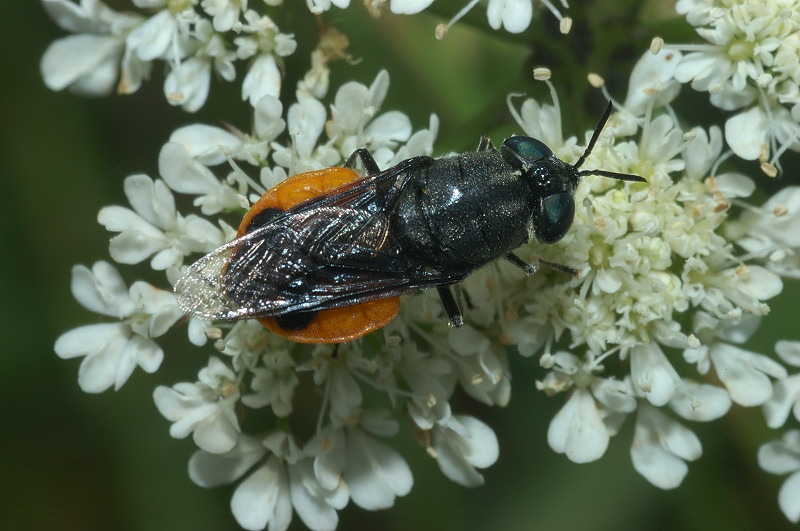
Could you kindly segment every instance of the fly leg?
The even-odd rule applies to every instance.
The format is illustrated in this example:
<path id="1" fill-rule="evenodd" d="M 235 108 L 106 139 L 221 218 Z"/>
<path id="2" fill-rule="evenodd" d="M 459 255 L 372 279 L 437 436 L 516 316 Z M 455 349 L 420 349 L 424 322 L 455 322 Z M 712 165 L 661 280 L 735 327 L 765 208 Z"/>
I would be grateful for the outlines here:
<path id="1" fill-rule="evenodd" d="M 490 151 L 495 151 L 495 147 L 492 142 L 490 138 L 486 136 L 482 136 L 479 142 L 477 152 Z"/>
<path id="2" fill-rule="evenodd" d="M 548 267 L 552 269 L 564 272 L 569 274 L 576 278 L 580 277 L 581 273 L 581 270 L 568 266 L 540 258 L 535 256 L 531 265 L 512 252 L 510 252 L 504 257 L 510 262 L 523 270 L 529 276 L 536 273 L 541 265 Z"/>
<path id="3" fill-rule="evenodd" d="M 356 169 L 356 164 L 359 159 L 361 161 L 361 165 L 366 172 L 366 175 L 373 175 L 381 172 L 381 170 L 367 148 L 359 148 L 348 158 L 344 165 L 345 168 Z"/>
<path id="4" fill-rule="evenodd" d="M 461 300 L 458 300 L 454 296 L 449 286 L 438 286 L 437 289 L 444 309 L 448 316 L 450 322 L 450 326 L 455 327 L 461 327 L 464 323 L 461 307 L 462 307 Z M 457 288 L 459 299 L 462 292 L 461 290 Z"/>

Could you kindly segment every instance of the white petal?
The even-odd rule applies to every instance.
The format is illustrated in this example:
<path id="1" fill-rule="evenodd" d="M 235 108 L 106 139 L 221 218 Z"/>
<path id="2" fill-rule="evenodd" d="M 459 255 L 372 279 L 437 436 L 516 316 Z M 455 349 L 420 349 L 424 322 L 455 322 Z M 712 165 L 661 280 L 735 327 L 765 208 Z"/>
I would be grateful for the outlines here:
<path id="1" fill-rule="evenodd" d="M 614 270 L 601 269 L 597 271 L 597 274 L 594 283 L 605 293 L 613 294 L 617 292 L 622 285 L 622 279 L 618 271 Z"/>
<path id="2" fill-rule="evenodd" d="M 75 357 L 84 356 L 100 350 L 117 336 L 125 336 L 126 328 L 124 324 L 118 323 L 108 323 L 82 326 L 71 330 L 61 335 L 56 341 L 54 348 L 57 355 L 63 359 L 70 359 Z"/>
<path id="3" fill-rule="evenodd" d="M 333 127 L 329 134 L 332 138 L 341 135 L 353 135 L 375 111 L 371 101 L 369 90 L 365 85 L 355 82 L 348 82 L 339 87 L 335 96 L 334 103 L 331 107 Z M 294 123 L 289 119 L 290 126 Z M 298 101 L 302 103 L 300 99 L 298 93 Z"/>
<path id="4" fill-rule="evenodd" d="M 261 443 L 259 439 L 243 435 L 231 451 L 219 454 L 214 454 L 201 450 L 194 453 L 189 461 L 188 469 L 190 479 L 200 487 L 211 488 L 231 483 L 241 477 L 254 465 L 260 461 L 266 452 L 265 448 Z"/>
<path id="5" fill-rule="evenodd" d="M 666 49 L 662 49 L 655 55 L 648 51 L 644 53 L 632 70 L 629 80 L 628 91 L 624 105 L 625 109 L 638 116 L 644 115 L 647 106 L 655 93 L 661 101 L 669 102 L 677 95 L 681 85 L 673 80 L 675 70 L 683 55 L 679 51 Z"/>
<path id="6" fill-rule="evenodd" d="M 465 460 L 459 451 L 457 445 L 447 440 L 453 435 L 451 433 L 439 434 L 443 431 L 450 431 L 437 425 L 433 429 L 434 447 L 436 454 L 437 463 L 445 476 L 457 484 L 467 487 L 475 487 L 483 485 L 485 481 L 483 475 L 467 462 Z"/>
<path id="7" fill-rule="evenodd" d="M 667 417 L 655 408 L 643 403 L 639 409 L 633 444 L 630 451 L 634 468 L 652 484 L 663 489 L 670 489 L 679 486 L 689 469 L 683 459 L 694 460 L 702 454 L 700 443 L 695 434 Z"/>
<path id="8" fill-rule="evenodd" d="M 700 91 L 706 91 L 711 83 L 717 81 L 720 76 L 720 69 L 725 69 L 726 66 L 724 60 L 720 62 L 720 57 L 709 53 L 690 53 L 680 58 L 682 59 L 675 66 L 674 77 L 682 83 L 691 82 L 693 89 Z M 722 63 L 717 67 L 717 63 Z"/>
<path id="9" fill-rule="evenodd" d="M 206 101 L 209 91 L 211 76 L 211 61 L 207 58 L 190 57 L 171 70 L 164 82 L 164 92 L 168 102 L 173 105 L 178 105 L 188 112 L 194 112 L 200 109 Z"/>
<path id="10" fill-rule="evenodd" d="M 785 362 L 791 365 L 800 367 L 800 341 L 780 340 L 775 343 L 775 350 L 779 357 Z"/>
<path id="11" fill-rule="evenodd" d="M 658 157 L 666 155 L 665 150 L 671 147 L 676 147 L 682 143 L 683 132 L 676 128 L 676 124 L 668 114 L 663 114 L 658 116 L 651 121 L 649 135 L 641 140 L 640 152 L 656 157 L 652 160 L 658 160 Z M 683 161 L 674 160 L 674 162 L 683 166 Z"/>
<path id="12" fill-rule="evenodd" d="M 500 28 L 502 21 L 504 2 L 503 0 L 489 0 L 487 7 L 487 16 L 488 22 L 491 28 L 496 30 Z"/>
<path id="13" fill-rule="evenodd" d="M 562 351 L 558 351 L 553 355 L 555 366 L 558 371 L 570 375 L 575 375 L 583 367 L 583 362 L 576 356 L 570 352 Z"/>
<path id="14" fill-rule="evenodd" d="M 238 425 L 231 423 L 228 416 L 222 410 L 224 406 L 220 406 L 216 411 L 215 415 L 207 417 L 195 427 L 193 438 L 198 447 L 212 453 L 223 453 L 232 449 L 236 444 L 239 434 Z"/>
<path id="15" fill-rule="evenodd" d="M 710 421 L 721 417 L 726 414 L 731 405 L 731 400 L 727 391 L 719 387 L 684 380 L 677 390 L 670 402 L 670 407 L 684 419 L 698 421 Z"/>
<path id="16" fill-rule="evenodd" d="M 270 141 L 277 137 L 285 128 L 286 124 L 282 117 L 283 107 L 282 103 L 278 98 L 271 96 L 265 96 L 257 101 L 254 111 L 254 127 L 257 137 Z"/>
<path id="17" fill-rule="evenodd" d="M 171 421 L 175 421 L 182 417 L 185 408 L 184 397 L 186 393 L 180 391 L 193 390 L 197 387 L 193 384 L 184 383 L 182 384 L 176 384 L 175 388 L 171 388 L 166 386 L 158 386 L 154 391 L 153 398 L 156 406 L 162 416 Z M 188 435 L 188 430 L 183 436 Z"/>
<path id="18" fill-rule="evenodd" d="M 485 468 L 494 464 L 499 456 L 499 446 L 496 434 L 488 425 L 473 417 L 465 415 L 458 415 L 453 418 L 462 426 L 463 430 L 461 434 L 465 458 L 474 466 L 480 468 Z"/>
<path id="19" fill-rule="evenodd" d="M 71 86 L 77 94 L 95 96 L 108 95 L 112 90 L 118 74 L 119 57 L 122 52 L 122 43 L 114 37 L 86 34 L 70 36 L 54 41 L 47 49 L 41 59 L 40 70 L 46 85 L 52 90 L 62 90 Z"/>
<path id="20" fill-rule="evenodd" d="M 213 16 L 213 26 L 215 31 L 220 32 L 226 32 L 232 29 L 233 25 L 238 19 L 240 6 L 238 2 L 216 2 L 216 4 L 209 2 L 203 2 L 206 12 Z M 246 7 L 246 2 L 244 2 L 242 7 Z M 213 10 L 208 8 L 215 5 Z"/>
<path id="21" fill-rule="evenodd" d="M 772 383 L 769 377 L 782 378 L 786 376 L 786 370 L 776 362 L 765 356 L 744 350 L 728 344 L 713 344 L 710 349 L 710 356 L 718 376 L 728 390 L 734 402 L 744 406 L 753 406 L 760 405 L 767 401 L 772 395 Z"/>
<path id="22" fill-rule="evenodd" d="M 225 234 L 215 225 L 207 219 L 190 213 L 184 220 L 183 235 L 180 240 L 181 244 L 186 246 L 190 251 L 204 253 L 210 252 L 225 243 Z"/>
<path id="23" fill-rule="evenodd" d="M 249 102 L 253 105 L 265 96 L 271 96 L 276 98 L 280 97 L 281 75 L 274 58 L 271 54 L 261 54 L 253 62 L 248 72 L 245 76 L 242 83 L 242 99 Z"/>
<path id="24" fill-rule="evenodd" d="M 346 443 L 344 431 L 340 429 L 330 433 L 320 433 L 307 443 L 304 449 L 309 455 L 314 456 L 314 473 L 322 488 L 329 490 L 337 488 L 342 479 L 342 474 L 346 464 Z"/>
<path id="25" fill-rule="evenodd" d="M 161 238 L 154 236 L 154 233 L 146 233 L 135 231 L 125 231 L 111 239 L 109 246 L 109 253 L 116 262 L 123 264 L 136 264 L 141 262 L 153 254 L 168 246 L 169 242 L 162 237 Z"/>
<path id="26" fill-rule="evenodd" d="M 433 432 L 433 447 L 436 452 L 436 458 L 442 472 L 449 478 L 460 485 L 471 487 L 482 485 L 484 481 L 483 476 L 474 467 L 485 468 L 495 463 L 499 453 L 499 447 L 495 433 L 487 425 L 472 417 L 460 415 L 450 419 L 446 426 L 435 425 Z"/>
<path id="27" fill-rule="evenodd" d="M 375 510 L 391 507 L 394 503 L 395 497 L 408 494 L 413 484 L 413 477 L 407 464 L 400 454 L 385 444 L 371 437 L 362 430 L 356 428 L 348 430 L 347 445 L 347 465 L 344 476 L 350 490 L 350 495 L 354 503 L 368 510 Z"/>
<path id="28" fill-rule="evenodd" d="M 679 376 L 659 347 L 653 343 L 648 345 L 640 345 L 633 348 L 630 354 L 631 377 L 634 390 L 647 398 L 649 402 L 656 406 L 662 406 L 668 403 L 680 382 Z"/>
<path id="29" fill-rule="evenodd" d="M 157 238 L 163 236 L 159 230 L 131 209 L 119 206 L 102 207 L 98 214 L 98 222 L 111 232 L 135 231 L 144 233 L 149 237 Z"/>
<path id="30" fill-rule="evenodd" d="M 196 346 L 204 346 L 208 340 L 207 330 L 211 325 L 210 321 L 205 321 L 200 319 L 192 318 L 189 321 L 187 329 L 187 333 L 190 343 Z"/>
<path id="31" fill-rule="evenodd" d="M 725 137 L 728 144 L 736 155 L 746 160 L 757 160 L 762 153 L 769 153 L 767 138 L 768 127 L 766 117 L 760 107 L 756 106 L 748 111 L 738 114 L 728 119 L 725 124 Z"/>
<path id="32" fill-rule="evenodd" d="M 170 243 L 162 231 L 131 210 L 123 207 L 115 206 L 101 208 L 98 214 L 98 222 L 111 232 L 118 232 L 122 233 L 113 238 L 109 246 L 113 258 L 120 263 L 138 263 L 155 252 L 168 246 Z"/>
<path id="33" fill-rule="evenodd" d="M 361 388 L 356 380 L 345 365 L 339 365 L 332 371 L 330 386 L 330 404 L 332 411 L 339 419 L 347 419 L 361 406 L 362 400 Z"/>
<path id="34" fill-rule="evenodd" d="M 438 357 L 406 363 L 401 368 L 402 376 L 410 387 L 415 396 L 407 405 L 408 410 L 414 422 L 422 429 L 431 429 L 435 422 L 445 423 L 452 413 L 449 402 L 455 380 L 450 363 L 443 357 Z"/>
<path id="35" fill-rule="evenodd" d="M 758 300 L 767 300 L 781 293 L 783 287 L 783 283 L 779 276 L 763 267 L 754 265 L 747 266 L 747 274 L 742 277 L 737 277 L 740 281 L 739 286 L 743 292 Z"/>
<path id="36" fill-rule="evenodd" d="M 172 308 L 156 313 L 151 316 L 148 331 L 149 337 L 159 337 L 164 334 L 179 320 L 183 317 L 183 313 L 178 307 L 175 301 Z M 171 293 L 167 292 L 166 293 L 171 295 Z"/>
<path id="37" fill-rule="evenodd" d="M 295 142 L 298 154 L 302 157 L 306 158 L 310 157 L 314 150 L 318 139 L 324 128 L 327 117 L 327 113 L 323 104 L 308 94 L 298 91 L 297 96 L 298 102 L 290 106 L 287 116 L 287 121 L 290 133 L 296 131 Z"/>
<path id="38" fill-rule="evenodd" d="M 593 378 L 591 387 L 592 395 L 604 406 L 613 412 L 626 413 L 633 412 L 636 408 L 638 403 L 636 399 L 629 379 L 622 380 L 617 380 L 601 378 Z"/>
<path id="39" fill-rule="evenodd" d="M 376 76 L 369 88 L 369 102 L 372 107 L 376 109 L 380 108 L 388 92 L 390 83 L 390 77 L 388 71 L 383 68 Z"/>
<path id="40" fill-rule="evenodd" d="M 456 328 L 451 328 L 448 332 L 447 338 L 450 345 L 457 353 L 467 357 L 485 351 L 489 349 L 490 342 L 486 335 L 469 324 Z"/>
<path id="41" fill-rule="evenodd" d="M 761 322 L 761 315 L 745 314 L 738 321 L 728 320 L 724 320 L 712 329 L 718 334 L 719 339 L 733 343 L 740 344 L 745 343 L 756 331 L 759 327 Z"/>
<path id="42" fill-rule="evenodd" d="M 781 439 L 771 441 L 760 446 L 758 452 L 758 463 L 761 468 L 766 471 L 773 474 L 784 474 L 795 471 L 800 470 L 800 431 L 796 430 L 788 430 Z"/>
<path id="43" fill-rule="evenodd" d="M 128 317 L 135 309 L 134 305 L 128 295 L 128 289 L 118 271 L 109 263 L 100 260 L 93 265 L 91 270 L 81 265 L 73 266 L 72 273 L 71 289 L 74 297 L 85 307 L 94 312 L 118 318 Z"/>
<path id="44" fill-rule="evenodd" d="M 789 416 L 790 412 L 795 408 L 796 414 L 800 413 L 800 374 L 796 374 L 779 380 L 774 383 L 771 396 L 764 404 L 762 410 L 764 414 L 767 425 L 771 428 L 775 429 L 784 425 Z"/>
<path id="45" fill-rule="evenodd" d="M 171 410 L 172 416 L 167 416 L 166 411 L 161 411 L 162 415 L 173 421 L 169 431 L 171 436 L 178 439 L 186 437 L 194 431 L 201 423 L 205 422 L 209 419 L 214 419 L 218 411 L 217 405 L 212 402 L 206 402 L 198 400 L 186 400 L 180 395 L 176 395 L 176 403 Z M 157 405 L 168 404 L 167 400 L 160 396 Z M 207 451 L 212 451 L 211 449 L 203 448 Z"/>
<path id="46" fill-rule="evenodd" d="M 177 142 L 170 141 L 163 146 L 159 155 L 159 173 L 170 188 L 177 192 L 187 194 L 212 194 L 217 192 L 221 185 L 210 169 L 199 161 L 194 159 L 185 146 Z"/>
<path id="47" fill-rule="evenodd" d="M 227 130 L 217 127 L 201 124 L 193 124 L 188 126 L 180 127 L 170 135 L 170 141 L 181 145 L 189 156 L 205 166 L 211 166 L 224 163 L 227 159 L 219 147 L 228 146 L 234 153 L 241 147 L 241 141 Z"/>
<path id="48" fill-rule="evenodd" d="M 372 138 L 374 148 L 387 145 L 393 146 L 395 142 L 405 141 L 410 137 L 412 130 L 410 119 L 404 113 L 397 111 L 391 111 L 382 114 L 371 121 L 365 130 L 366 134 Z"/>
<path id="49" fill-rule="evenodd" d="M 761 208 L 769 214 L 759 214 L 753 223 L 761 228 L 763 232 L 779 242 L 791 247 L 800 247 L 800 233 L 797 229 L 800 218 L 800 186 L 787 186 L 768 199 Z"/>
<path id="50" fill-rule="evenodd" d="M 366 431 L 374 435 L 385 438 L 394 437 L 399 431 L 399 425 L 398 421 L 391 417 L 391 413 L 384 409 L 371 409 L 362 412 L 360 420 L 360 426 Z"/>
<path id="51" fill-rule="evenodd" d="M 518 7 L 523 7 L 521 3 L 516 0 L 490 0 L 487 6 L 487 19 L 490 25 L 494 29 L 499 29 L 501 25 L 508 31 L 514 33 L 518 33 L 524 30 L 529 25 L 532 14 L 531 9 L 531 2 L 527 0 L 527 15 L 522 11 L 518 21 L 514 20 L 516 13 Z"/>
<path id="52" fill-rule="evenodd" d="M 594 461 L 602 457 L 608 446 L 609 435 L 601 418 L 593 397 L 588 391 L 577 389 L 550 423 L 547 436 L 550 447 L 558 453 L 563 453 L 572 461 L 576 463 L 584 463 Z"/>
<path id="53" fill-rule="evenodd" d="M 176 211 L 174 197 L 163 181 L 159 180 L 154 182 L 151 178 L 143 174 L 136 174 L 126 178 L 124 182 L 124 188 L 126 196 L 130 204 L 138 215 L 151 224 L 162 229 L 170 229 L 174 227 L 176 222 Z"/>
<path id="54" fill-rule="evenodd" d="M 165 9 L 160 11 L 140 25 L 129 34 L 126 40 L 127 46 L 136 51 L 138 57 L 144 61 L 150 61 L 163 57 L 167 52 L 177 30 L 177 22 L 169 10 Z"/>
<path id="55" fill-rule="evenodd" d="M 648 432 L 637 427 L 635 438 L 631 450 L 631 457 L 634 468 L 652 484 L 663 489 L 671 489 L 679 486 L 688 471 L 688 467 L 684 461 L 669 453 L 652 441 L 642 442 L 652 435 Z"/>
<path id="56" fill-rule="evenodd" d="M 105 391 L 117 382 L 117 374 L 124 361 L 125 348 L 129 339 L 124 334 L 111 336 L 102 349 L 86 356 L 80 367 L 78 379 L 79 385 L 84 392 L 91 393 L 97 393 Z"/>
<path id="57" fill-rule="evenodd" d="M 163 360 L 164 354 L 162 349 L 155 342 L 150 339 L 140 335 L 134 334 L 128 344 L 126 354 L 140 367 L 147 373 L 153 373 L 157 371 Z M 117 387 L 121 386 L 130 374 L 130 372 L 123 380 L 119 374 L 118 378 Z"/>
<path id="58" fill-rule="evenodd" d="M 202 383 L 202 375 L 208 372 L 208 367 L 200 371 L 201 382 L 196 384 L 185 382 L 176 384 L 171 388 L 161 386 L 156 389 L 153 396 L 157 407 L 162 415 L 173 423 L 170 427 L 170 435 L 176 438 L 183 438 L 193 432 L 195 443 L 203 449 L 213 453 L 223 453 L 234 447 L 239 433 L 238 419 L 232 410 L 238 398 L 238 393 L 234 391 L 224 398 L 220 398 L 216 387 L 223 382 L 217 382 L 212 386 Z M 213 365 L 214 358 L 210 359 L 209 366 Z"/>
<path id="59" fill-rule="evenodd" d="M 142 281 L 137 281 L 131 286 L 130 293 L 131 298 L 143 312 L 153 315 L 148 329 L 149 337 L 158 337 L 162 335 L 183 315 L 177 306 L 175 295 L 170 291 L 162 290 Z"/>
<path id="60" fill-rule="evenodd" d="M 124 384 L 133 372 L 137 365 L 137 356 L 140 352 L 140 349 L 147 349 L 150 345 L 156 350 L 156 355 L 163 355 L 156 345 L 151 340 L 143 338 L 133 333 L 120 354 L 117 358 L 114 376 L 114 391 L 119 390 Z"/>
<path id="61" fill-rule="evenodd" d="M 183 254 L 173 247 L 168 247 L 157 252 L 153 255 L 149 266 L 156 271 L 163 271 L 173 267 L 177 267 L 183 263 Z"/>
<path id="62" fill-rule="evenodd" d="M 237 381 L 236 374 L 223 361 L 216 357 L 210 357 L 207 366 L 200 370 L 198 374 L 198 381 L 206 385 L 211 389 L 216 389 L 222 381 L 226 380 L 232 382 Z"/>
<path id="63" fill-rule="evenodd" d="M 689 131 L 696 136 L 693 140 L 689 142 L 686 148 L 681 154 L 686 166 L 686 174 L 694 179 L 700 180 L 706 176 L 721 152 L 723 142 L 722 133 L 719 127 L 715 125 L 710 127 L 708 132 L 704 129 L 700 127 L 694 127 Z M 734 197 L 727 195 L 726 190 L 720 190 L 728 197 Z M 752 181 L 743 176 L 741 176 L 753 185 Z M 716 182 L 719 189 L 719 178 Z"/>
<path id="64" fill-rule="evenodd" d="M 390 7 L 391 11 L 396 14 L 416 14 L 430 6 L 434 0 L 391 0 Z"/>
<path id="65" fill-rule="evenodd" d="M 110 18 L 113 12 L 100 2 L 81 2 L 80 5 L 70 0 L 43 0 L 42 4 L 46 12 L 62 29 L 72 33 L 101 33 L 107 30 L 107 25 L 101 21 L 106 18 Z"/>
<path id="66" fill-rule="evenodd" d="M 276 430 L 263 438 L 262 444 L 270 451 L 277 456 L 291 463 L 295 463 L 306 458 L 305 454 L 299 447 L 291 434 L 283 430 Z"/>
<path id="67" fill-rule="evenodd" d="M 290 491 L 292 503 L 298 515 L 306 526 L 313 531 L 334 531 L 338 523 L 338 515 L 336 511 L 326 500 L 322 495 L 320 486 L 316 483 L 308 459 L 295 464 L 289 464 Z"/>
<path id="68" fill-rule="evenodd" d="M 123 94 L 131 94 L 136 92 L 141 86 L 144 80 L 149 78 L 152 67 L 152 63 L 140 60 L 132 49 L 126 49 L 123 54 L 121 65 L 121 73 L 119 82 L 117 88 L 118 93 Z"/>
<path id="69" fill-rule="evenodd" d="M 505 8 L 502 13 L 503 27 L 511 33 L 520 33 L 529 27 L 532 17 L 532 0 L 505 0 Z"/>
<path id="70" fill-rule="evenodd" d="M 236 488 L 231 500 L 231 509 L 239 525 L 248 530 L 262 530 L 270 523 L 270 529 L 285 529 L 291 521 L 291 505 L 287 475 L 282 462 L 271 456 L 266 463 L 247 478 Z M 287 504 L 289 508 L 287 519 L 286 510 Z"/>
<path id="71" fill-rule="evenodd" d="M 735 111 L 747 107 L 756 102 L 759 93 L 756 88 L 748 85 L 744 86 L 740 89 L 734 88 L 731 83 L 726 83 L 721 91 L 713 93 L 709 95 L 709 100 L 712 105 L 726 111 Z"/>
<path id="72" fill-rule="evenodd" d="M 755 190 L 755 183 L 751 178 L 739 173 L 727 173 L 716 176 L 716 188 L 724 194 L 726 198 L 743 198 L 750 197 Z M 687 165 L 688 168 L 688 160 Z"/>
<path id="73" fill-rule="evenodd" d="M 166 3 L 165 0 L 132 0 L 133 4 L 139 8 L 147 10 L 154 10 L 159 9 L 164 7 Z"/>
<path id="74" fill-rule="evenodd" d="M 800 472 L 796 472 L 787 479 L 781 487 L 778 498 L 780 508 L 788 519 L 795 524 L 800 522 Z"/>

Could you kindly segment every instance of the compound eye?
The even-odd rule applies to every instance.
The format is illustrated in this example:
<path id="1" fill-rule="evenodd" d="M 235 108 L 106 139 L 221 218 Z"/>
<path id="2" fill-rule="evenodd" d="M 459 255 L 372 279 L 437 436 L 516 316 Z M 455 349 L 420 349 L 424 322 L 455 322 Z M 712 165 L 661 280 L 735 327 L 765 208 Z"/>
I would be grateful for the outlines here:
<path id="1" fill-rule="evenodd" d="M 525 136 L 514 136 L 505 140 L 501 146 L 501 153 L 504 161 L 516 169 L 522 169 L 525 164 L 534 162 L 552 155 L 552 151 L 542 142 L 534 138 Z"/>
<path id="2" fill-rule="evenodd" d="M 551 244 L 556 242 L 563 238 L 571 226 L 574 218 L 575 208 L 574 199 L 571 193 L 563 192 L 548 196 L 542 199 L 540 205 L 540 214 L 534 218 L 534 234 L 538 241 L 542 243 Z"/>

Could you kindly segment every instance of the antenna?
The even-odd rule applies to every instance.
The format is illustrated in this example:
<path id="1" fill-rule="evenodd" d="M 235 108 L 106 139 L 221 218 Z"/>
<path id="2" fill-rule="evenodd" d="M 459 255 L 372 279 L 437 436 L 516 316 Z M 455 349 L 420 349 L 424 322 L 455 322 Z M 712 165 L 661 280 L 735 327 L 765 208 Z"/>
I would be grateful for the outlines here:
<path id="1" fill-rule="evenodd" d="M 588 156 L 592 151 L 596 143 L 610 116 L 613 105 L 610 100 L 583 154 L 573 166 L 577 171 L 582 165 Z M 625 181 L 638 182 L 647 182 L 645 179 L 637 175 L 613 172 L 599 169 L 593 170 L 583 170 L 578 173 L 579 176 L 598 175 Z"/>

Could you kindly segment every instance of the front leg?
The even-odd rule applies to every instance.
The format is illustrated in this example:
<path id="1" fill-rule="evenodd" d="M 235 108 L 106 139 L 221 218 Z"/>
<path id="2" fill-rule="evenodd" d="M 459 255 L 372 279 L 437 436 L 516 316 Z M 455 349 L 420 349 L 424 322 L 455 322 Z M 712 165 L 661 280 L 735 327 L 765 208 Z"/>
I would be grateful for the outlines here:
<path id="1" fill-rule="evenodd" d="M 495 147 L 492 142 L 490 138 L 486 136 L 482 136 L 479 142 L 479 145 L 477 150 L 478 152 L 491 151 L 495 151 Z"/>
<path id="2" fill-rule="evenodd" d="M 510 252 L 504 257 L 510 262 L 524 271 L 529 276 L 535 274 L 538 270 L 540 265 L 548 267 L 552 269 L 564 272 L 569 274 L 576 278 L 580 277 L 581 273 L 581 270 L 537 257 L 533 257 L 533 263 L 529 264 L 512 252 Z"/>
<path id="3" fill-rule="evenodd" d="M 362 164 L 368 175 L 373 175 L 379 173 L 381 170 L 367 148 L 359 148 L 348 158 L 343 167 L 351 169 L 355 169 L 357 160 L 360 159 Z"/>

